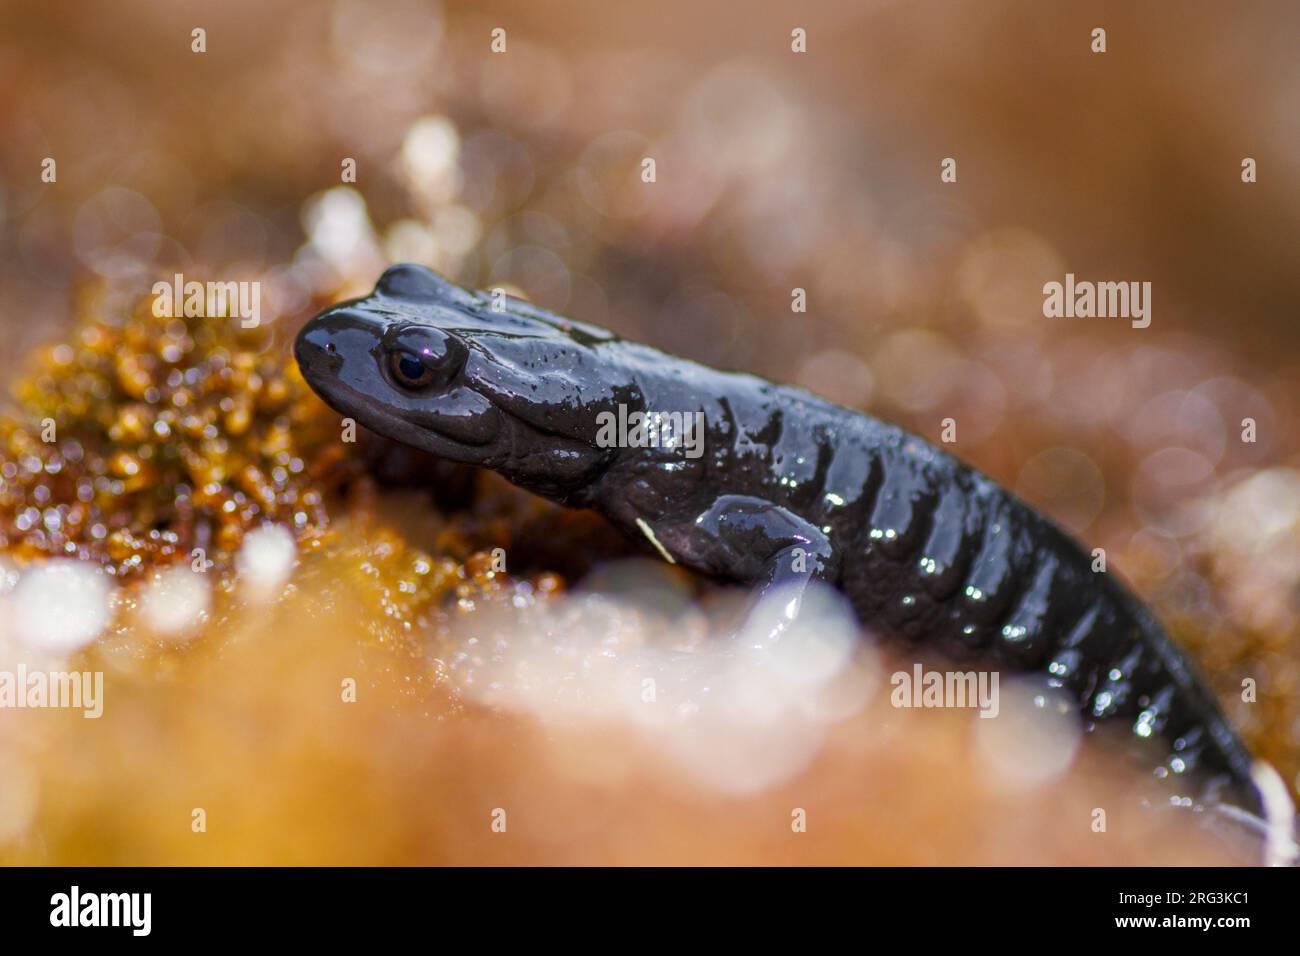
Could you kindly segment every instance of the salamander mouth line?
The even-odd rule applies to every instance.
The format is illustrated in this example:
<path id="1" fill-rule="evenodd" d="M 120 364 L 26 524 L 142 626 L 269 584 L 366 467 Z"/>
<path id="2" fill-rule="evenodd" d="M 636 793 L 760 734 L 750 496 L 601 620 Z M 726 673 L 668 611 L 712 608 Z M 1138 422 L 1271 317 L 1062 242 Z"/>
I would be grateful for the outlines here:
<path id="1" fill-rule="evenodd" d="M 498 406 L 476 389 L 459 380 L 429 392 L 426 398 L 447 400 L 453 392 L 468 391 L 481 398 L 490 410 L 473 416 L 478 425 L 491 424 L 490 432 L 477 434 L 459 431 L 449 425 L 458 419 L 452 412 L 466 407 L 464 402 L 456 402 L 446 410 L 415 406 L 420 423 L 415 427 L 401 408 L 386 409 L 377 405 L 372 395 L 331 374 L 313 371 L 304 373 L 308 382 L 335 410 L 376 432 L 399 441 L 410 442 L 411 432 L 416 427 L 448 445 L 467 450 L 481 450 L 498 439 L 501 433 L 497 416 L 502 414 Z M 421 398 L 415 393 L 410 393 L 413 398 Z"/>

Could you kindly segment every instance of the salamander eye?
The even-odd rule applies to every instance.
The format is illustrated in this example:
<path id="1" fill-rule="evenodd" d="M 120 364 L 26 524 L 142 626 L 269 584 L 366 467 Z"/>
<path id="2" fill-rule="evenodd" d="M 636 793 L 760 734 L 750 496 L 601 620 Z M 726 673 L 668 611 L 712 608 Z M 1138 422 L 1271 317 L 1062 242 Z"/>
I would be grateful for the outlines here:
<path id="1" fill-rule="evenodd" d="M 403 350 L 394 350 L 388 353 L 388 365 L 390 374 L 395 383 L 406 389 L 418 389 L 426 387 L 433 383 L 435 378 L 435 370 L 427 366 L 417 354 Z"/>

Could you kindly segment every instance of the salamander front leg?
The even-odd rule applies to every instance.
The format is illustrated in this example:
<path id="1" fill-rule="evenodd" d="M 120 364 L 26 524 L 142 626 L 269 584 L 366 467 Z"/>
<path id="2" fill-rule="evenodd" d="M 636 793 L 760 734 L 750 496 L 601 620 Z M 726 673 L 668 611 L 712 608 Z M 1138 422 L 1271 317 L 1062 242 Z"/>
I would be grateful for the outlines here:
<path id="1" fill-rule="evenodd" d="M 765 641 L 780 639 L 796 619 L 809 584 L 815 579 L 833 586 L 838 575 L 838 562 L 825 532 L 781 506 L 757 497 L 730 495 L 721 497 L 695 521 L 695 533 L 706 535 L 714 546 L 714 562 L 719 572 L 758 587 L 749 609 L 744 634 L 760 633 Z"/>

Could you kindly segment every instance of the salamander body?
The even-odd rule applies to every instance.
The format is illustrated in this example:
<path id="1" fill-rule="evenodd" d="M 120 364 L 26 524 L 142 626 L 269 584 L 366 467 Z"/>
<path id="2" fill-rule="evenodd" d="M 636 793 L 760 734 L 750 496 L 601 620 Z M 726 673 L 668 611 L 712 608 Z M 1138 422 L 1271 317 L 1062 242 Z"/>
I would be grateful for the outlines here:
<path id="1" fill-rule="evenodd" d="M 336 305 L 313 319 L 299 334 L 295 353 L 306 379 L 331 406 L 381 434 L 452 460 L 493 468 L 515 483 L 566 505 L 592 508 L 666 558 L 699 572 L 770 590 L 823 581 L 844 591 L 862 622 L 886 636 L 1009 670 L 1038 672 L 1076 701 L 1086 727 L 1123 726 L 1178 802 L 1262 812 L 1249 754 L 1184 655 L 1169 641 L 1152 613 L 1109 573 L 1093 571 L 1092 557 L 1055 525 L 986 477 L 916 436 L 798 389 L 689 362 L 507 297 L 467 291 L 418 266 L 395 266 L 382 275 L 372 296 Z M 675 425 L 647 429 L 630 441 L 608 442 L 609 425 L 634 420 Z M 690 434 L 683 423 L 702 422 L 702 433 Z"/>

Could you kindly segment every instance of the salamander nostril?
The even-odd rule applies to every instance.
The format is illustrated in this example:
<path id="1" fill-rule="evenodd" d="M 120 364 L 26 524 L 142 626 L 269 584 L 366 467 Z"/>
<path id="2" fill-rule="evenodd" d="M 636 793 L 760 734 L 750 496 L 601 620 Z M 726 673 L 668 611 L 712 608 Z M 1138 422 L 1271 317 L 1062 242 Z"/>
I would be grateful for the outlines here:
<path id="1" fill-rule="evenodd" d="M 329 369 L 337 364 L 339 359 L 331 330 L 317 319 L 304 326 L 297 336 L 294 345 L 295 358 L 305 374 L 327 374 Z"/>

